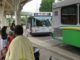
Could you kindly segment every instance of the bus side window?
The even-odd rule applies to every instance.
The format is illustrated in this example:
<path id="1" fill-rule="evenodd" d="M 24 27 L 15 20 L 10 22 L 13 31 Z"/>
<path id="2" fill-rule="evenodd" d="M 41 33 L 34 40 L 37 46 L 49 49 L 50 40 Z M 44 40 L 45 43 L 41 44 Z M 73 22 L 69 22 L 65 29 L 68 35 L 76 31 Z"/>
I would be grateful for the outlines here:
<path id="1" fill-rule="evenodd" d="M 29 29 L 31 23 L 31 19 L 29 17 L 28 19 L 26 28 Z"/>
<path id="2" fill-rule="evenodd" d="M 35 27 L 36 25 L 36 20 L 37 19 L 33 18 L 32 23 L 32 27 Z"/>

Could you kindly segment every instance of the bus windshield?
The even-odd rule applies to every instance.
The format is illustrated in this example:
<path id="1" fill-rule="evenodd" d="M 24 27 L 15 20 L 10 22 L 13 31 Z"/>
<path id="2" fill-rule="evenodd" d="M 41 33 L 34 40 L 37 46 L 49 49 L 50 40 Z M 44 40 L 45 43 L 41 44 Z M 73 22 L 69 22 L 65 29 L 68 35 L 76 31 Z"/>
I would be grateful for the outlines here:
<path id="1" fill-rule="evenodd" d="M 40 19 L 42 20 L 38 19 L 35 18 L 36 24 L 36 26 L 51 26 L 50 21 L 49 19 Z"/>

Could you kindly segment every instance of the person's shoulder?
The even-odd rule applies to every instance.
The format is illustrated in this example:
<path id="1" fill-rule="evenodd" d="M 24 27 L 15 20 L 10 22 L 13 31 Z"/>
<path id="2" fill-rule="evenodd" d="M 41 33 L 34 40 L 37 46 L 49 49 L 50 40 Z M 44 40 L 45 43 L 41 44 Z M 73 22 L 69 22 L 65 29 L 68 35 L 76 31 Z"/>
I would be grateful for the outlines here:
<path id="1" fill-rule="evenodd" d="M 12 44 L 18 43 L 20 40 L 20 38 L 16 37 L 12 40 Z"/>
<path id="2" fill-rule="evenodd" d="M 22 35 L 20 36 L 18 36 L 12 40 L 14 40 L 14 42 L 25 41 L 25 40 L 29 41 L 30 40 L 26 37 Z"/>
<path id="3" fill-rule="evenodd" d="M 12 40 L 18 41 L 23 40 L 27 37 L 25 37 L 21 35 L 16 37 Z"/>
<path id="4" fill-rule="evenodd" d="M 20 40 L 16 37 L 11 41 L 10 46 L 13 47 L 11 46 L 15 46 L 20 43 L 19 42 Z"/>

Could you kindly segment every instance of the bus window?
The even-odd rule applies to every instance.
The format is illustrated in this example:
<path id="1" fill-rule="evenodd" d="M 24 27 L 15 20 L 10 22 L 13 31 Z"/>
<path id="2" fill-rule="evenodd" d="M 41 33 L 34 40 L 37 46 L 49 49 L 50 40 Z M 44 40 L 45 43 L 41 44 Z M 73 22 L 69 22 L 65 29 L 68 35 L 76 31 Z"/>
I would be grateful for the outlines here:
<path id="1" fill-rule="evenodd" d="M 77 5 L 69 5 L 71 6 L 66 6 L 61 8 L 61 23 L 64 24 L 76 25 L 77 23 Z"/>
<path id="2" fill-rule="evenodd" d="M 50 22 L 47 18 L 47 20 L 37 20 L 36 18 L 36 26 L 51 26 Z"/>
<path id="3" fill-rule="evenodd" d="M 79 25 L 80 23 L 80 3 L 79 5 Z"/>
<path id="4" fill-rule="evenodd" d="M 48 20 L 43 20 L 44 25 L 47 26 L 51 26 L 50 21 Z"/>
<path id="5" fill-rule="evenodd" d="M 43 26 L 42 21 L 36 19 L 36 26 Z"/>
<path id="6" fill-rule="evenodd" d="M 32 18 L 32 16 L 28 18 L 27 23 L 26 29 L 27 27 L 27 29 L 31 27 L 32 23 L 33 16 Z"/>
<path id="7" fill-rule="evenodd" d="M 32 20 L 32 27 L 35 27 L 36 25 L 36 21 L 34 17 Z"/>

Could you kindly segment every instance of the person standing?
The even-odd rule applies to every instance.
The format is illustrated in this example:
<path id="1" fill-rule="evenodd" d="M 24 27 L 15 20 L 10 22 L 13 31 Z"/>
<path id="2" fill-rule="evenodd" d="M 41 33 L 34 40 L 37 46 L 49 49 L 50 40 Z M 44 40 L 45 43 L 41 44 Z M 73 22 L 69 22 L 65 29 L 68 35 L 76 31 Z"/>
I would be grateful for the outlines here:
<path id="1" fill-rule="evenodd" d="M 7 50 L 7 43 L 8 45 L 7 38 L 7 33 L 6 32 L 7 26 L 3 26 L 1 30 L 1 39 L 0 37 L 1 42 L 0 42 L 2 47 L 0 51 L 1 53 L 0 54 L 2 57 L 0 58 L 4 58 Z"/>
<path id="2" fill-rule="evenodd" d="M 2 55 L 3 45 L 3 41 L 4 40 L 0 39 L 0 60 L 1 60 L 3 56 Z"/>
<path id="3" fill-rule="evenodd" d="M 9 47 L 6 55 L 5 60 L 36 60 L 34 58 L 34 54 L 32 45 L 28 38 L 24 36 L 23 35 L 23 29 L 21 25 L 16 25 L 14 31 L 15 37 L 12 41 Z"/>
<path id="4" fill-rule="evenodd" d="M 5 48 L 7 45 L 7 36 L 6 29 L 7 31 L 7 26 L 3 26 L 1 30 L 1 39 L 3 40 L 3 44 Z"/>
<path id="5" fill-rule="evenodd" d="M 15 27 L 15 22 L 14 20 L 10 27 L 10 28 L 13 32 Z"/>

